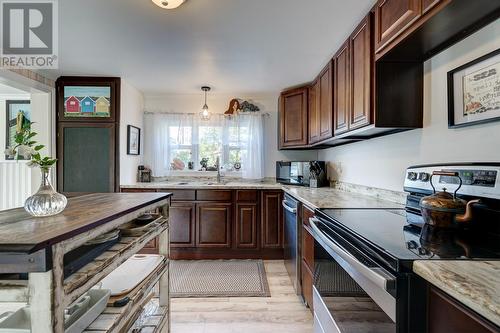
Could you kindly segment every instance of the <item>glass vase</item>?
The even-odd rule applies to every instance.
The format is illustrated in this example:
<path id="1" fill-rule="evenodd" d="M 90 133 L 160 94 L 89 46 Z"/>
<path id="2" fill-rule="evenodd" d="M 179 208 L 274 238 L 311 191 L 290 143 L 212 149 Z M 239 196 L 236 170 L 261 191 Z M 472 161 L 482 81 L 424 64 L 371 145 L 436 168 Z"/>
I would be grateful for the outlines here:
<path id="1" fill-rule="evenodd" d="M 36 193 L 28 198 L 25 202 L 24 209 L 30 214 L 37 217 L 50 216 L 58 214 L 64 210 L 67 204 L 67 198 L 63 195 L 56 192 L 51 184 L 49 175 L 50 175 L 49 169 L 41 169 L 41 174 L 42 178 L 40 187 Z"/>

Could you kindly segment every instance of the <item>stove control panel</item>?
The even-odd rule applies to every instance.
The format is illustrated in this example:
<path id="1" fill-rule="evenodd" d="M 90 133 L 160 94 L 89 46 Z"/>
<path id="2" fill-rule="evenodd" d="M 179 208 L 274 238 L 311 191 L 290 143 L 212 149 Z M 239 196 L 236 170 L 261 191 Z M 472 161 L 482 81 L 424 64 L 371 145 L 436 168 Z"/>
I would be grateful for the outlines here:
<path id="1" fill-rule="evenodd" d="M 458 193 L 465 195 L 500 199 L 500 163 L 482 164 L 431 165 L 411 167 L 407 169 L 405 181 L 404 185 L 405 191 L 410 192 L 413 190 L 428 191 L 433 191 L 430 184 L 431 176 L 434 171 L 438 171 L 457 172 L 462 182 L 462 186 Z M 437 191 L 440 191 L 446 188 L 448 192 L 454 192 L 460 182 L 459 177 L 447 176 L 433 176 L 432 181 Z"/>

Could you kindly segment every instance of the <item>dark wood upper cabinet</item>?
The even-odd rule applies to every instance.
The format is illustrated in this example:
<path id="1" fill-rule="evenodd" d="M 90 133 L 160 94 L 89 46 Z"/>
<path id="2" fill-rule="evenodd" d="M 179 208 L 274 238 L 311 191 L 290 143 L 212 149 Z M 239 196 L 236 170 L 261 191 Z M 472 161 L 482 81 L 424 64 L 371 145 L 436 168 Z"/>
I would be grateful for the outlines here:
<path id="1" fill-rule="evenodd" d="M 320 79 L 315 80 L 309 89 L 309 115 L 308 119 L 309 133 L 309 145 L 320 141 L 320 103 L 319 99 L 320 95 Z"/>
<path id="2" fill-rule="evenodd" d="M 262 248 L 283 248 L 283 224 L 282 203 L 283 195 L 281 191 L 263 191 L 261 201 L 261 243 Z"/>
<path id="3" fill-rule="evenodd" d="M 376 17 L 375 36 L 375 46 L 377 52 L 381 51 L 387 44 L 389 42 L 400 34 L 410 25 L 420 17 L 422 13 L 422 0 L 379 0 L 376 5 L 375 13 Z"/>
<path id="4" fill-rule="evenodd" d="M 172 248 L 191 247 L 195 247 L 195 211 L 196 207 L 194 203 L 184 202 L 186 203 L 178 202 L 172 202 L 170 209 L 170 215 L 169 219 L 170 223 L 170 243 Z"/>
<path id="5" fill-rule="evenodd" d="M 371 30 L 372 22 L 372 17 L 370 13 L 359 25 L 350 37 L 351 81 L 352 92 L 351 93 L 352 98 L 351 102 L 349 122 L 349 130 L 360 128 L 370 124 L 372 111 L 372 100 L 374 85 L 373 86 L 374 79 L 373 70 L 374 66 L 373 43 Z"/>
<path id="6" fill-rule="evenodd" d="M 334 57 L 334 81 L 333 85 L 334 105 L 334 135 L 338 135 L 347 132 L 349 128 L 350 100 L 351 93 L 350 80 L 350 68 L 349 45 L 349 41 L 346 41 L 342 46 Z"/>
<path id="7" fill-rule="evenodd" d="M 205 247 L 212 248 L 231 248 L 231 232 L 232 210 L 232 204 L 226 203 L 199 203 L 195 206 L 197 207 L 196 222 L 196 246 L 201 248 Z"/>
<path id="8" fill-rule="evenodd" d="M 248 249 L 249 248 L 254 249 L 258 249 L 257 235 L 258 215 L 257 204 L 237 203 L 236 206 L 235 237 L 235 247 L 238 248 Z"/>
<path id="9" fill-rule="evenodd" d="M 285 148 L 290 148 L 304 146 L 308 144 L 308 92 L 308 86 L 286 91 L 281 94 L 280 101 L 280 147 Z"/>
<path id="10" fill-rule="evenodd" d="M 422 13 L 424 14 L 441 2 L 443 0 L 422 0 Z"/>
<path id="11" fill-rule="evenodd" d="M 333 108 L 332 95 L 333 92 L 332 87 L 332 62 L 330 61 L 320 74 L 318 79 L 319 85 L 319 141 L 325 140 L 331 138 L 333 135 L 333 117 L 332 106 Z"/>

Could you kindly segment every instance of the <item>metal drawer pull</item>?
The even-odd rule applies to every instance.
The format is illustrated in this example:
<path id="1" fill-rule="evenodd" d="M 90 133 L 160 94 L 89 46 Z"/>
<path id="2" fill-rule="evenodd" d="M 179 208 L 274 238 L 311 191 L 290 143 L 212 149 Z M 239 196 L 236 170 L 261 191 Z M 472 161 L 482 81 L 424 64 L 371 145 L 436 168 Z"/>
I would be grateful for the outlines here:
<path id="1" fill-rule="evenodd" d="M 394 289 L 396 278 L 384 269 L 379 267 L 371 268 L 364 264 L 351 254 L 333 242 L 324 235 L 322 231 L 318 228 L 317 223 L 319 220 L 315 218 L 310 218 L 309 221 L 315 235 L 319 237 L 322 241 L 342 259 L 355 268 L 360 273 L 379 287 L 385 290 Z"/>
<path id="2" fill-rule="evenodd" d="M 286 200 L 283 200 L 282 202 L 282 206 L 289 212 L 293 213 L 294 215 L 297 211 L 297 209 L 291 207 L 286 204 Z"/>

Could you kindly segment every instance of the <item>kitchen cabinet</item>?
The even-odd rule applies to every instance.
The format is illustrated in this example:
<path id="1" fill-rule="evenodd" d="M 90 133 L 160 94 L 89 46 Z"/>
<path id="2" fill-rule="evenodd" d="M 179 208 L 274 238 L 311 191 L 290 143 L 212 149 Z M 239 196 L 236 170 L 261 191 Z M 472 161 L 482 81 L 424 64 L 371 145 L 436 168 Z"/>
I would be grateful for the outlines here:
<path id="1" fill-rule="evenodd" d="M 301 264 L 301 269 L 302 295 L 306 303 L 313 312 L 313 298 L 314 260 L 314 241 L 309 224 L 309 218 L 314 216 L 314 212 L 306 206 L 303 206 L 302 211 L 302 226 L 301 255 L 302 259 Z"/>
<path id="2" fill-rule="evenodd" d="M 372 36 L 372 16 L 368 15 L 357 27 L 349 39 L 351 75 L 351 104 L 349 110 L 349 130 L 353 130 L 371 124 L 372 103 L 374 75 L 373 71 L 374 63 Z"/>
<path id="3" fill-rule="evenodd" d="M 264 248 L 283 248 L 283 216 L 282 205 L 283 195 L 281 191 L 263 191 L 261 201 L 261 246 Z"/>
<path id="4" fill-rule="evenodd" d="M 376 23 L 375 30 L 375 43 L 376 51 L 379 52 L 393 39 L 402 33 L 405 29 L 419 18 L 422 13 L 422 0 L 379 0 L 376 5 L 375 10 L 375 19 Z"/>
<path id="5" fill-rule="evenodd" d="M 308 116 L 308 135 L 309 133 L 308 142 L 309 144 L 313 144 L 320 141 L 320 87 L 320 80 L 316 79 L 311 85 L 309 89 L 309 94 L 308 99 L 309 103 Z"/>
<path id="6" fill-rule="evenodd" d="M 280 97 L 279 120 L 280 125 L 279 138 L 280 148 L 294 148 L 308 145 L 308 86 L 304 86 L 299 88 L 294 89 L 283 92 Z"/>
<path id="7" fill-rule="evenodd" d="M 442 0 L 422 0 L 422 13 L 424 14 L 433 8 L 438 4 L 442 2 Z"/>
<path id="8" fill-rule="evenodd" d="M 235 234 L 235 244 L 236 248 L 251 248 L 255 249 L 258 248 L 257 232 L 258 218 L 258 205 L 250 203 L 237 203 L 236 206 Z"/>
<path id="9" fill-rule="evenodd" d="M 278 190 L 237 189 L 219 190 L 204 189 L 132 188 L 122 188 L 122 192 L 165 192 L 172 193 L 170 212 L 170 244 L 172 251 L 172 258 L 188 260 L 195 259 L 283 259 L 283 223 L 281 203 L 283 196 L 282 191 Z M 158 253 L 158 240 L 153 240 L 145 246 L 141 253 Z"/>
<path id="10" fill-rule="evenodd" d="M 196 208 L 194 203 L 188 202 L 180 202 L 172 201 L 169 220 L 170 224 L 170 244 L 172 248 L 191 247 L 195 246 L 195 212 Z"/>
<path id="11" fill-rule="evenodd" d="M 330 61 L 327 66 L 323 69 L 314 82 L 309 88 L 309 115 L 308 119 L 309 131 L 309 144 L 313 144 L 330 138 L 333 136 L 333 120 L 332 81 L 333 79 L 332 62 Z"/>
<path id="12" fill-rule="evenodd" d="M 337 136 L 348 131 L 349 127 L 350 101 L 351 92 L 350 83 L 350 68 L 349 45 L 349 41 L 346 41 L 337 52 L 334 58 L 334 84 L 333 82 L 334 90 L 334 135 Z"/>
<path id="13" fill-rule="evenodd" d="M 201 248 L 205 247 L 212 248 L 231 248 L 231 240 L 232 204 L 228 203 L 210 203 L 196 203 L 196 246 Z"/>
<path id="14" fill-rule="evenodd" d="M 484 319 L 465 306 L 432 285 L 429 289 L 428 300 L 428 333 L 447 333 L 451 332 L 456 333 L 493 333 L 498 332 L 498 327 Z"/>

